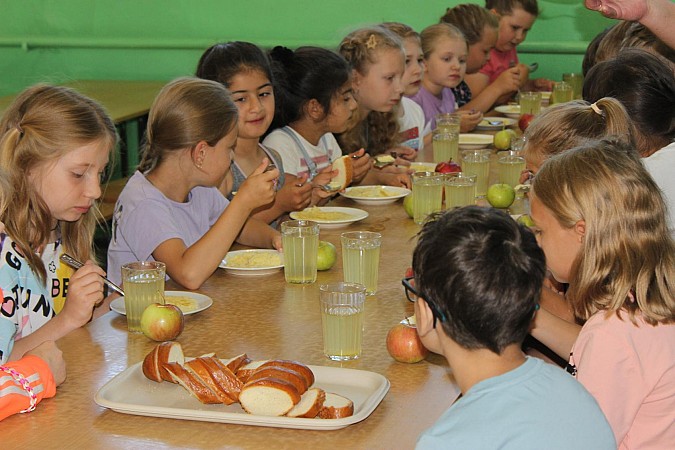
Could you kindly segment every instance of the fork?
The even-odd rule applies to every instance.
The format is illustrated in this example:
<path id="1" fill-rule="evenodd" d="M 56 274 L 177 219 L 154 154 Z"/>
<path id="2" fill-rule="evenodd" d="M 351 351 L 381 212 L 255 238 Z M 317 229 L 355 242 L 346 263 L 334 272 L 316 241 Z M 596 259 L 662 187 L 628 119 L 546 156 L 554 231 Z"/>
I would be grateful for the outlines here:
<path id="1" fill-rule="evenodd" d="M 84 264 L 78 260 L 69 255 L 65 253 L 60 256 L 60 260 L 71 267 L 77 270 L 77 269 L 81 268 Z M 125 295 L 123 290 L 118 286 L 107 278 L 103 276 L 101 276 L 106 284 L 112 289 L 123 296 Z"/>

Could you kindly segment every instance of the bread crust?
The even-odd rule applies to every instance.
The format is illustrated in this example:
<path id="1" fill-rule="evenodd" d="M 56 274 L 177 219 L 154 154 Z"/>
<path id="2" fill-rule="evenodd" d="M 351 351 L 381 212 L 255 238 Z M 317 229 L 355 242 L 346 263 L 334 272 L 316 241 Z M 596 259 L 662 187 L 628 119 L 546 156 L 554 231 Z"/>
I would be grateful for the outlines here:
<path id="1" fill-rule="evenodd" d="M 337 175 L 331 180 L 331 184 L 335 183 L 340 185 L 339 190 L 343 190 L 351 184 L 353 177 L 353 165 L 351 157 L 349 155 L 345 155 L 335 160 L 332 164 L 332 169 L 338 171 L 338 175 Z"/>
<path id="2" fill-rule="evenodd" d="M 159 347 L 155 346 L 152 351 L 148 353 L 144 359 L 142 366 L 142 370 L 144 375 L 149 379 L 156 382 L 163 382 L 159 369 L 158 364 L 158 353 Z"/>
<path id="3" fill-rule="evenodd" d="M 307 388 L 311 387 L 315 381 L 315 377 L 311 369 L 306 365 L 302 363 L 296 361 L 288 360 L 270 360 L 259 366 L 259 368 L 270 366 L 275 366 L 290 369 L 295 371 L 301 374 L 305 378 L 306 382 Z"/>
<path id="4" fill-rule="evenodd" d="M 318 413 L 318 417 L 324 419 L 337 419 L 352 416 L 354 411 L 354 407 L 353 402 L 345 397 L 332 393 L 326 393 L 326 395 L 323 406 Z"/>
<path id="5" fill-rule="evenodd" d="M 301 397 L 301 401 L 297 404 L 286 414 L 288 417 L 309 418 L 315 418 L 323 407 L 325 399 L 325 391 L 319 388 L 311 388 Z"/>
<path id="6" fill-rule="evenodd" d="M 273 365 L 264 365 L 256 370 L 248 379 L 247 383 L 263 378 L 278 378 L 291 383 L 296 389 L 300 395 L 304 394 L 308 388 L 306 378 L 297 371 L 279 366 Z"/>
<path id="7" fill-rule="evenodd" d="M 282 416 L 292 409 L 300 400 L 301 396 L 292 384 L 284 380 L 276 378 L 262 378 L 246 383 L 243 387 L 239 398 L 240 404 L 245 411 L 252 414 L 259 414 L 275 416 Z M 268 402 L 280 400 L 284 403 L 277 405 L 261 405 L 260 401 Z"/>
<path id="8" fill-rule="evenodd" d="M 211 389 L 189 372 L 181 365 L 175 362 L 169 363 L 164 366 L 165 370 L 175 379 L 175 382 L 183 386 L 187 391 L 201 402 L 207 404 L 217 404 L 222 403 L 217 396 Z"/>

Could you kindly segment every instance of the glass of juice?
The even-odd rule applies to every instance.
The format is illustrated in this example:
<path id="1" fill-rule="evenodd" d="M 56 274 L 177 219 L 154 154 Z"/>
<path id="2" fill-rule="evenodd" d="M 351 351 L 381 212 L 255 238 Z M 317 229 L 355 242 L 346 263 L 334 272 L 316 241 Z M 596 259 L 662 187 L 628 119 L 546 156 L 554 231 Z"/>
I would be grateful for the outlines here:
<path id="1" fill-rule="evenodd" d="M 125 264 L 121 268 L 123 287 L 125 293 L 124 300 L 128 329 L 130 332 L 141 333 L 140 319 L 142 314 L 146 307 L 153 303 L 164 304 L 164 287 L 166 272 L 166 267 L 164 263 L 155 261 L 139 261 Z"/>
<path id="2" fill-rule="evenodd" d="M 319 226 L 316 222 L 304 220 L 291 220 L 282 222 L 281 226 L 282 242 L 284 257 L 284 272 L 286 282 L 294 284 L 309 284 L 316 282 L 317 272 L 317 265 L 319 234 Z"/>
<path id="3" fill-rule="evenodd" d="M 436 124 L 436 129 L 438 132 L 449 133 L 455 133 L 459 134 L 460 132 L 461 116 L 457 113 L 440 113 L 435 116 Z"/>
<path id="4" fill-rule="evenodd" d="M 569 83 L 562 81 L 563 82 L 558 82 L 554 85 L 551 96 L 551 103 L 556 104 L 568 102 L 573 100 L 574 94 L 573 87 Z"/>
<path id="5" fill-rule="evenodd" d="M 476 190 L 476 175 L 463 172 L 445 174 L 445 186 L 446 208 L 447 209 L 475 204 Z"/>
<path id="6" fill-rule="evenodd" d="M 583 75 L 578 73 L 564 73 L 562 77 L 563 81 L 571 85 L 573 90 L 573 99 L 582 99 Z"/>
<path id="7" fill-rule="evenodd" d="M 520 114 L 529 114 L 536 115 L 541 111 L 541 106 L 542 96 L 540 92 L 521 92 L 519 98 L 520 110 Z"/>
<path id="8" fill-rule="evenodd" d="M 451 160 L 456 161 L 458 160 L 458 153 L 459 137 L 458 133 L 450 132 L 437 131 L 433 133 L 432 139 L 433 155 L 433 160 L 435 163 L 446 162 Z"/>
<path id="9" fill-rule="evenodd" d="M 358 359 L 362 352 L 363 321 L 366 287 L 357 283 L 339 282 L 320 286 L 320 301 L 324 349 L 324 353 L 329 359 L 338 361 Z"/>
<path id="10" fill-rule="evenodd" d="M 444 177 L 442 174 L 434 172 L 417 172 L 412 175 L 413 215 L 414 222 L 417 224 L 423 224 L 428 215 L 434 212 L 441 211 L 442 204 Z"/>
<path id="11" fill-rule="evenodd" d="M 356 283 L 361 284 L 365 287 L 367 295 L 372 295 L 376 293 L 378 280 L 379 259 L 382 235 L 380 233 L 363 231 L 357 231 L 353 232 L 346 232 L 341 234 L 341 241 L 343 260 L 343 277 L 345 282 Z"/>
<path id="12" fill-rule="evenodd" d="M 499 182 L 508 184 L 514 187 L 519 184 L 521 172 L 525 169 L 525 159 L 517 154 L 516 152 L 505 152 L 498 157 L 498 172 Z"/>
<path id="13" fill-rule="evenodd" d="M 474 174 L 476 175 L 476 197 L 484 197 L 487 192 L 489 172 L 489 164 L 490 150 L 467 150 L 462 153 L 462 161 L 461 166 L 464 172 Z"/>

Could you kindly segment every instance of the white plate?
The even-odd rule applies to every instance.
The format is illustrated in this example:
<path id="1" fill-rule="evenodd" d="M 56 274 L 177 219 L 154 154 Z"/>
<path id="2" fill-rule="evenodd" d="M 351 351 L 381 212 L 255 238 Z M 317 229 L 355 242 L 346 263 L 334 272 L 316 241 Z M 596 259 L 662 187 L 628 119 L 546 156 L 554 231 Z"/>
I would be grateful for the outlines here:
<path id="1" fill-rule="evenodd" d="M 277 271 L 284 266 L 283 253 L 277 251 L 272 249 L 251 249 L 247 250 L 229 251 L 225 256 L 219 267 L 225 269 L 229 274 L 244 276 L 258 276 L 271 274 Z M 227 262 L 228 258 L 234 256 L 251 252 L 260 253 L 270 253 L 279 254 L 281 258 L 281 264 L 272 266 L 248 268 L 236 267 L 231 267 L 227 266 Z"/>
<path id="2" fill-rule="evenodd" d="M 393 203 L 399 199 L 409 195 L 411 191 L 405 188 L 390 186 L 376 185 L 374 186 L 368 186 L 348 187 L 345 191 L 340 193 L 343 196 L 361 204 L 368 205 L 385 205 Z M 377 197 L 369 197 L 358 194 L 365 189 L 369 189 L 370 188 L 382 189 L 386 192 L 387 196 Z"/>
<path id="3" fill-rule="evenodd" d="M 344 227 L 350 224 L 364 219 L 368 217 L 368 213 L 362 209 L 343 207 L 317 207 L 323 212 L 339 212 L 349 214 L 353 217 L 337 220 L 324 220 L 319 219 L 317 220 L 313 219 L 311 220 L 319 224 L 320 228 L 328 229 Z M 291 212 L 290 217 L 297 220 L 301 218 L 297 217 L 297 212 Z"/>
<path id="4" fill-rule="evenodd" d="M 165 291 L 165 297 L 168 298 L 177 296 L 186 297 L 190 297 L 196 301 L 196 309 L 188 312 L 184 312 L 184 315 L 191 315 L 209 308 L 213 302 L 211 298 L 205 295 L 197 293 L 185 291 Z M 118 297 L 110 303 L 110 308 L 119 314 L 126 315 L 126 311 L 123 297 Z"/>
<path id="5" fill-rule="evenodd" d="M 410 166 L 410 168 L 416 172 L 433 172 L 435 171 L 436 163 L 422 162 L 412 162 Z"/>
<path id="6" fill-rule="evenodd" d="M 519 119 L 520 115 L 520 105 L 503 105 L 495 108 L 495 112 L 496 111 L 510 118 L 515 119 Z"/>
<path id="7" fill-rule="evenodd" d="M 516 120 L 514 119 L 502 117 L 484 117 L 482 121 L 476 126 L 476 130 L 489 131 L 497 131 L 501 130 L 506 127 L 510 127 L 516 124 Z M 490 124 L 489 121 L 494 123 L 499 122 L 499 124 Z"/>
<path id="8" fill-rule="evenodd" d="M 469 133 L 465 133 L 459 135 L 459 150 L 471 150 L 482 149 L 492 144 L 494 139 L 492 135 L 477 134 Z"/>
<path id="9" fill-rule="evenodd" d="M 314 373 L 316 381 L 313 386 L 349 398 L 354 404 L 354 415 L 339 419 L 319 419 L 259 416 L 245 413 L 239 404 L 226 405 L 210 405 L 202 404 L 179 385 L 166 382 L 158 383 L 148 380 L 142 373 L 141 363 L 137 363 L 116 376 L 102 387 L 97 393 L 94 400 L 98 405 L 123 413 L 156 417 L 284 428 L 319 430 L 332 430 L 344 428 L 367 418 L 376 408 L 389 390 L 390 381 L 382 375 L 373 372 L 351 369 L 317 366 L 309 366 Z"/>

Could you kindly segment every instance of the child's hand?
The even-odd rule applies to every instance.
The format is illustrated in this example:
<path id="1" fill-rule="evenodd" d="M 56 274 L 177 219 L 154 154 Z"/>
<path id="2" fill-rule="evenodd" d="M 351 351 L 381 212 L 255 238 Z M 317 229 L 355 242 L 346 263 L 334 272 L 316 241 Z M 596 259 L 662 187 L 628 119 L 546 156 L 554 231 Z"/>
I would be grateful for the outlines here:
<path id="1" fill-rule="evenodd" d="M 380 172 L 377 180 L 379 184 L 398 187 L 404 187 L 411 190 L 412 184 L 410 176 L 414 170 L 395 167 L 391 166 L 388 166 L 378 171 Z"/>
<path id="2" fill-rule="evenodd" d="M 457 111 L 460 115 L 461 122 L 460 125 L 460 132 L 468 132 L 474 129 L 482 119 L 483 115 L 481 111 L 472 110 L 470 111 Z"/>
<path id="3" fill-rule="evenodd" d="M 533 81 L 533 86 L 535 90 L 540 91 L 552 91 L 554 83 L 552 80 L 550 80 L 543 78 L 538 78 L 534 80 Z"/>
<path id="4" fill-rule="evenodd" d="M 312 196 L 312 184 L 307 182 L 307 175 L 303 175 L 297 178 L 286 174 L 286 182 L 282 188 L 276 193 L 276 201 L 279 206 L 284 212 L 298 211 L 308 207 Z"/>
<path id="5" fill-rule="evenodd" d="M 417 154 L 416 150 L 410 147 L 406 146 L 397 146 L 388 150 L 385 152 L 395 156 L 396 159 L 395 164 L 400 165 L 409 165 L 410 162 L 415 160 Z"/>
<path id="6" fill-rule="evenodd" d="M 275 232 L 275 233 L 272 238 L 272 247 L 278 251 L 283 251 L 282 240 L 281 234 L 279 232 Z"/>
<path id="7" fill-rule="evenodd" d="M 29 355 L 33 355 L 38 357 L 47 363 L 48 366 L 53 375 L 55 383 L 58 387 L 66 378 L 66 364 L 61 351 L 52 340 L 42 343 L 30 351 L 26 352 L 25 356 Z"/>
<path id="8" fill-rule="evenodd" d="M 350 154 L 352 158 L 353 170 L 353 183 L 357 183 L 361 181 L 367 174 L 372 166 L 372 162 L 370 156 L 366 153 L 364 148 Z"/>
<path id="9" fill-rule="evenodd" d="M 88 260 L 80 269 L 76 270 L 70 278 L 67 295 L 63 310 L 59 315 L 63 315 L 67 317 L 73 329 L 83 326 L 90 321 L 94 309 L 103 299 L 103 293 L 104 283 L 102 278 L 106 272 L 92 261 Z"/>
<path id="10" fill-rule="evenodd" d="M 242 199 L 252 209 L 271 203 L 274 199 L 276 194 L 275 187 L 276 181 L 279 175 L 279 171 L 275 168 L 265 172 L 269 164 L 268 158 L 264 158 L 261 163 L 245 181 L 241 185 L 234 199 Z"/>
<path id="11" fill-rule="evenodd" d="M 518 67 L 513 67 L 506 70 L 499 75 L 497 79 L 493 82 L 494 86 L 498 88 L 499 92 L 503 95 L 508 93 L 515 92 L 520 88 L 521 79 L 520 72 Z"/>

